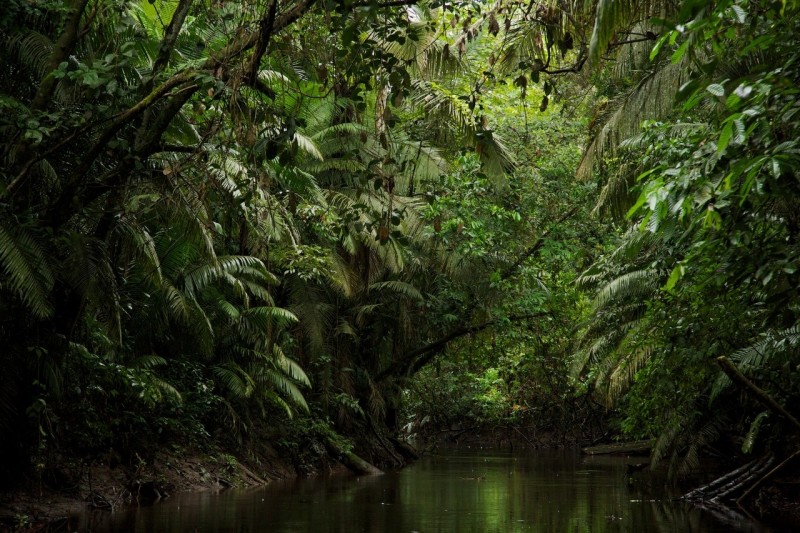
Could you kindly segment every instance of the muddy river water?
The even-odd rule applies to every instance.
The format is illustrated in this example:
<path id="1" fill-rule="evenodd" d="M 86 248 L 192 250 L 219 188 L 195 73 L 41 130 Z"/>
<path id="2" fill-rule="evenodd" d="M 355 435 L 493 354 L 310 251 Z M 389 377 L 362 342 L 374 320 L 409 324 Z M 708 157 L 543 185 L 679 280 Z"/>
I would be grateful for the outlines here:
<path id="1" fill-rule="evenodd" d="M 337 476 L 279 482 L 260 489 L 181 494 L 154 506 L 119 510 L 113 513 L 86 513 L 79 518 L 76 529 L 85 531 L 244 532 L 250 531 L 335 533 L 532 532 L 552 533 L 559 532 L 761 532 L 767 530 L 743 518 L 733 519 L 671 499 L 669 489 L 645 474 L 626 475 L 626 467 L 632 460 L 619 457 L 583 456 L 573 451 L 529 452 L 518 454 L 463 450 L 427 457 L 400 471 L 365 477 Z"/>

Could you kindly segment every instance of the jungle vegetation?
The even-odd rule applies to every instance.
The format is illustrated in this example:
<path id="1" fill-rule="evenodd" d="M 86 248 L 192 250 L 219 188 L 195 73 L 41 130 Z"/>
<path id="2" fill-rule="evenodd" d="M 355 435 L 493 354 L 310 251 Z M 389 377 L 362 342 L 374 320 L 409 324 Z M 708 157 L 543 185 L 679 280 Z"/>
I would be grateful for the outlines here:
<path id="1" fill-rule="evenodd" d="M 733 384 L 717 358 L 738 369 L 767 396 L 791 411 L 800 396 L 799 137 L 800 18 L 795 0 L 541 0 L 455 1 L 297 0 L 7 0 L 0 15 L 0 340 L 0 478 L 11 483 L 35 469 L 46 472 L 63 453 L 97 457 L 112 451 L 123 463 L 172 442 L 245 448 L 269 439 L 286 454 L 309 453 L 303 442 L 371 442 L 402 463 L 395 438 L 454 427 L 511 427 L 536 446 L 535 429 L 575 442 L 605 438 L 658 438 L 653 460 L 667 459 L 675 475 L 689 473 L 709 450 L 728 457 L 791 449 L 798 427 L 748 389 Z"/>

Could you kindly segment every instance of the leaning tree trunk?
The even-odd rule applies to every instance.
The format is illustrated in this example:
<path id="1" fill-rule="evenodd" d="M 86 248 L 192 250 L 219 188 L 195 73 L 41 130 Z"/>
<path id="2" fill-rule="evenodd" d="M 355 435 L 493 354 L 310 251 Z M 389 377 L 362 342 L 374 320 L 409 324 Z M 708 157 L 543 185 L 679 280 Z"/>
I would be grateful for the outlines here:
<path id="1" fill-rule="evenodd" d="M 328 438 L 325 444 L 332 456 L 336 457 L 338 461 L 352 471 L 357 474 L 369 475 L 382 474 L 383 471 L 366 461 L 350 450 L 345 449 L 331 438 Z"/>

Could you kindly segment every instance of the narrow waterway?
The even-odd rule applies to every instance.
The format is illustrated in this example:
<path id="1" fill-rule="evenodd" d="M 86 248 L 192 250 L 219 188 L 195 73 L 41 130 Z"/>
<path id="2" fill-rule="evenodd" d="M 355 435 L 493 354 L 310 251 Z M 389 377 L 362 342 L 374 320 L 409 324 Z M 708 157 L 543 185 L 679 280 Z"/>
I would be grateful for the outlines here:
<path id="1" fill-rule="evenodd" d="M 426 458 L 401 471 L 378 476 L 358 477 L 342 476 L 274 483 L 262 489 L 179 495 L 155 506 L 104 513 L 88 513 L 80 518 L 78 529 L 96 531 L 188 532 L 221 531 L 391 533 L 474 532 L 479 533 L 532 532 L 727 532 L 736 531 L 761 532 L 766 530 L 746 520 L 727 520 L 682 502 L 670 501 L 668 492 L 646 476 L 637 475 L 632 483 L 627 479 L 625 458 L 581 456 L 575 452 L 532 452 L 516 455 L 487 452 L 473 453 L 460 451 Z"/>

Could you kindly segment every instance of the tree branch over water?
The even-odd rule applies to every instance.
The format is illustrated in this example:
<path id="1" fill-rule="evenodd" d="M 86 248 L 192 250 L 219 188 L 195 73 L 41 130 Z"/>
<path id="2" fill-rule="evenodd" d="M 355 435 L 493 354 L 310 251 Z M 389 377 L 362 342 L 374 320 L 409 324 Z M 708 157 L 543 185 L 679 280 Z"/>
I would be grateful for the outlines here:
<path id="1" fill-rule="evenodd" d="M 478 333 L 496 325 L 506 322 L 518 322 L 546 316 L 549 312 L 540 312 L 524 315 L 514 315 L 507 317 L 494 319 L 477 325 L 457 328 L 446 335 L 424 346 L 406 353 L 400 361 L 376 375 L 375 381 L 380 381 L 393 376 L 401 376 L 407 373 L 412 374 L 418 371 L 444 350 L 449 343 L 459 338 L 472 334 Z"/>

